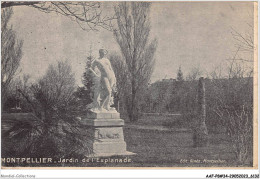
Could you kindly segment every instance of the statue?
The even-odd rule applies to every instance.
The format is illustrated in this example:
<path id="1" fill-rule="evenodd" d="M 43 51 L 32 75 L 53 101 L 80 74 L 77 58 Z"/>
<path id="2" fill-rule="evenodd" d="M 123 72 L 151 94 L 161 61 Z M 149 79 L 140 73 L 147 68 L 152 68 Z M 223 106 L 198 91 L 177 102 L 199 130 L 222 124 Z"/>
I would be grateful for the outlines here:
<path id="1" fill-rule="evenodd" d="M 116 80 L 115 75 L 110 62 L 109 59 L 105 58 L 106 54 L 107 54 L 107 50 L 103 49 L 100 49 L 99 52 L 100 57 L 92 62 L 91 66 L 89 69 L 93 74 L 95 77 L 94 93 L 93 102 L 89 105 L 87 106 L 90 110 L 94 112 L 103 111 L 113 111 L 116 109 L 111 107 L 112 103 L 113 105 L 113 100 L 112 93 L 115 89 L 116 85 Z M 96 67 L 100 71 L 100 75 L 94 71 Z"/>
<path id="2" fill-rule="evenodd" d="M 93 78 L 94 84 L 94 93 L 93 102 L 86 107 L 91 111 L 86 112 L 86 117 L 80 122 L 87 127 L 87 140 L 88 140 L 87 144 L 89 153 L 86 155 L 93 157 L 113 156 L 126 155 L 133 155 L 134 153 L 126 151 L 126 143 L 124 140 L 123 128 L 124 124 L 124 120 L 120 118 L 120 114 L 112 107 L 113 101 L 112 94 L 115 94 L 116 78 L 110 62 L 105 56 L 107 54 L 107 50 L 101 49 L 99 51 L 99 58 L 92 61 L 87 68 L 89 72 Z"/>

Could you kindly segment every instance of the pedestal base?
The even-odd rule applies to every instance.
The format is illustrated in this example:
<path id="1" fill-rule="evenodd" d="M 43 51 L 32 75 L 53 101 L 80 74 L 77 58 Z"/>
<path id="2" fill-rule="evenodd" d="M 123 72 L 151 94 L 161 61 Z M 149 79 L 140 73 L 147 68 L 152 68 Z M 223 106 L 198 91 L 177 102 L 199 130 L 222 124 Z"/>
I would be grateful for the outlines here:
<path id="1" fill-rule="evenodd" d="M 135 154 L 126 150 L 126 144 L 124 140 L 124 136 L 123 131 L 124 120 L 120 119 L 120 115 L 117 112 L 99 113 L 90 112 L 86 117 L 87 118 L 81 120 L 83 125 L 85 125 L 87 129 L 89 139 L 87 145 L 90 150 L 90 154 L 87 155 L 90 156 L 105 156 L 131 155 Z"/>
<path id="2" fill-rule="evenodd" d="M 197 124 L 197 125 L 193 130 L 193 147 L 207 147 L 208 145 L 208 133 L 207 128 L 205 123 L 203 122 L 204 123 Z"/>
<path id="3" fill-rule="evenodd" d="M 121 156 L 127 156 L 136 155 L 136 153 L 131 152 L 127 151 L 123 153 L 96 153 L 98 154 L 93 153 L 85 156 L 86 157 L 95 157 L 93 158 L 100 157 L 106 157 Z"/>

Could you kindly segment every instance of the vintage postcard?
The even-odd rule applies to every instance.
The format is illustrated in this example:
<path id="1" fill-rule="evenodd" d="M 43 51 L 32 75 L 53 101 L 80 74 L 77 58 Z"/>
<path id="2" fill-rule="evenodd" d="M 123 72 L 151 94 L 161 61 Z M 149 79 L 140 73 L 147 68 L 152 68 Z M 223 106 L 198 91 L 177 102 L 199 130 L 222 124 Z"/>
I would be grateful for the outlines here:
<path id="1" fill-rule="evenodd" d="M 241 2 L 186 2 L 132 2 L 124 1 L 118 2 L 78 1 L 1 1 L 1 168 L 6 169 L 45 168 L 120 168 L 132 169 L 136 168 L 181 169 L 219 168 L 254 169 L 258 168 L 258 68 L 258 35 L 257 2 L 251 1 Z"/>

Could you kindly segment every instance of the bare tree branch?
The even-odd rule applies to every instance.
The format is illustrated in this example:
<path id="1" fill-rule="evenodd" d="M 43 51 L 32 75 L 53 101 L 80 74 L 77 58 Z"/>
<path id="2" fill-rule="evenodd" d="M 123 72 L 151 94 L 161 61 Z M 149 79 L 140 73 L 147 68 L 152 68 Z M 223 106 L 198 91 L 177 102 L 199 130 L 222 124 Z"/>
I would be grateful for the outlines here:
<path id="1" fill-rule="evenodd" d="M 41 2 L 35 1 L 31 1 L 27 2 L 2 2 L 1 4 L 1 8 L 6 8 L 16 6 L 33 5 L 40 3 Z"/>
<path id="2" fill-rule="evenodd" d="M 58 1 L 50 2 L 45 2 L 39 1 L 35 2 L 34 1 L 30 2 L 2 2 L 1 4 L 1 8 L 3 9 L 8 7 L 19 6 L 27 6 L 35 8 L 43 12 L 48 13 L 54 12 L 60 14 L 69 18 L 77 23 L 83 30 L 88 30 L 86 31 L 93 30 L 97 32 L 98 28 L 103 28 L 107 30 L 112 30 L 112 21 L 116 18 L 112 15 L 111 17 L 106 17 L 108 16 L 101 17 L 102 12 L 101 3 L 99 2 L 89 2 L 91 1 L 85 2 L 65 2 L 67 1 L 61 2 L 56 2 Z"/>
<path id="3" fill-rule="evenodd" d="M 233 37 L 237 42 L 237 44 L 235 44 L 240 50 L 244 51 L 248 51 L 252 52 L 253 51 L 255 47 L 254 42 L 252 35 L 248 34 L 243 35 L 234 29 L 232 28 L 231 27 L 232 31 L 231 33 Z M 250 26 L 252 30 L 253 32 L 253 30 L 252 26 Z"/>

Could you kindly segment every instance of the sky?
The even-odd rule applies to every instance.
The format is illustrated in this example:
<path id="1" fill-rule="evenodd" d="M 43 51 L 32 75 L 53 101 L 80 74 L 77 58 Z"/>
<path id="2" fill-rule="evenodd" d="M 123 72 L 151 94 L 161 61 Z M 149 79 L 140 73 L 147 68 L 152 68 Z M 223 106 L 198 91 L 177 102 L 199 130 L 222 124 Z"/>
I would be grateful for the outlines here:
<path id="1" fill-rule="evenodd" d="M 199 67 L 205 74 L 213 70 L 228 59 L 233 57 L 236 51 L 235 42 L 231 34 L 232 28 L 241 33 L 241 34 L 252 33 L 248 24 L 253 24 L 253 2 L 153 2 L 150 10 L 151 25 L 150 40 L 156 38 L 158 42 L 158 46 L 155 54 L 156 64 L 151 78 L 151 82 L 165 78 L 175 78 L 180 65 L 185 77 L 193 67 Z M 54 13 L 45 13 L 31 7 L 23 6 L 13 7 L 14 13 L 10 22 L 17 34 L 17 37 L 24 40 L 23 49 L 23 56 L 21 60 L 21 69 L 17 75 L 30 74 L 32 79 L 36 80 L 44 74 L 49 64 L 54 63 L 59 60 L 68 60 L 72 66 L 72 69 L 75 74 L 77 84 L 81 85 L 81 77 L 84 71 L 87 56 L 91 45 L 94 56 L 98 57 L 98 49 L 105 48 L 111 53 L 120 51 L 119 47 L 114 38 L 112 32 L 102 29 L 97 32 L 82 30 L 77 23 L 64 16 Z M 239 53 L 237 57 L 248 58 L 252 58 L 252 54 L 248 53 Z M 113 3 L 106 3 L 106 12 L 113 12 Z"/>

